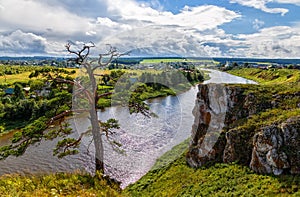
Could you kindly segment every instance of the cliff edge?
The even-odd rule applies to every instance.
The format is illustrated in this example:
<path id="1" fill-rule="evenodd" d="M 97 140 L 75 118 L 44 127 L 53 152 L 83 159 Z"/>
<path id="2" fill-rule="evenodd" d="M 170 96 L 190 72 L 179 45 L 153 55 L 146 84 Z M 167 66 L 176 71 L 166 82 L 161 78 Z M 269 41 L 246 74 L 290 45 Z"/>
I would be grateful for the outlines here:
<path id="1" fill-rule="evenodd" d="M 300 116 L 298 112 L 292 113 L 288 105 L 299 108 L 300 100 L 300 92 L 289 94 L 278 94 L 273 90 L 267 89 L 263 89 L 259 91 L 253 91 L 257 88 L 250 88 L 246 85 L 201 84 L 200 83 L 195 106 L 193 112 L 195 119 L 192 131 L 189 150 L 186 156 L 187 162 L 191 167 L 199 167 L 213 163 L 220 162 L 228 163 L 235 162 L 248 166 L 254 171 L 258 173 L 268 174 L 272 173 L 278 175 L 284 172 L 294 174 L 300 174 Z M 275 114 L 276 110 L 284 111 L 287 115 L 273 118 L 280 114 Z M 291 98 L 291 102 L 286 101 Z"/>

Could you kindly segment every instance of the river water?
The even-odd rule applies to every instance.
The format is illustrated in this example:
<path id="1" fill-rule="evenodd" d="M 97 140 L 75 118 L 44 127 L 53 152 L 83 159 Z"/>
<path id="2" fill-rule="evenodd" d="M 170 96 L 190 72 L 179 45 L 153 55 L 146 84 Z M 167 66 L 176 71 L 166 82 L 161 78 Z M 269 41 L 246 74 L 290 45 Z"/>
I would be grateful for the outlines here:
<path id="1" fill-rule="evenodd" d="M 193 87 L 185 93 L 174 96 L 152 99 L 147 101 L 150 106 L 151 111 L 155 113 L 157 117 L 148 118 L 140 114 L 130 114 L 127 108 L 123 107 L 114 107 L 108 108 L 104 111 L 98 111 L 101 120 L 105 120 L 109 118 L 115 118 L 119 120 L 121 129 L 115 130 L 116 134 L 113 136 L 115 140 L 122 144 L 122 153 L 113 150 L 111 145 L 106 140 L 104 144 L 104 160 L 106 167 L 106 173 L 110 176 L 121 182 L 123 188 L 136 181 L 151 169 L 156 159 L 176 145 L 188 138 L 191 132 L 191 128 L 194 121 L 192 111 L 194 107 L 197 91 L 197 87 Z M 94 169 L 93 145 L 89 146 L 90 142 L 91 138 L 85 138 L 80 148 L 80 154 L 74 156 L 70 156 L 62 159 L 58 159 L 52 155 L 52 150 L 55 146 L 57 140 L 49 141 L 44 141 L 29 148 L 24 155 L 16 158 L 10 157 L 0 162 L 0 175 L 11 173 L 31 174 L 36 173 L 45 173 L 63 171 L 73 171 L 79 169 L 92 173 Z M 203 83 L 254 83 L 254 82 L 225 73 L 213 70 L 209 70 L 211 79 Z M 88 122 L 84 117 L 69 120 L 75 132 L 72 136 L 78 136 L 79 131 L 83 131 L 89 127 Z M 11 133 L 0 138 L 0 145 L 6 144 L 11 136 Z M 88 152 L 86 147 L 90 148 Z"/>

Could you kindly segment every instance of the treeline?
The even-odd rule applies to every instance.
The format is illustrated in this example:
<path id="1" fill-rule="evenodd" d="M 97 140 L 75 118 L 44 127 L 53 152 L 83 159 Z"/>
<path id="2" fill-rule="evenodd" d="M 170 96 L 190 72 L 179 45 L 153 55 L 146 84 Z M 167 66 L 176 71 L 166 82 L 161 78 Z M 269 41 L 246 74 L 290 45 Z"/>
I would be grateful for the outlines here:
<path id="1" fill-rule="evenodd" d="M 60 78 L 72 80 L 74 79 L 69 75 L 75 72 L 54 68 L 36 68 L 28 77 L 33 79 L 28 81 L 27 83 L 23 82 L 16 82 L 12 84 L 2 84 L 0 88 L 3 91 L 0 91 L 0 119 L 1 131 L 8 130 L 18 127 L 22 127 L 31 122 L 43 116 L 50 118 L 66 110 L 71 108 L 72 94 L 72 85 L 68 84 L 61 84 L 54 81 L 50 81 L 45 78 L 41 77 L 38 80 L 38 75 L 47 75 L 59 76 Z"/>
<path id="2" fill-rule="evenodd" d="M 36 69 L 37 69 L 36 67 L 32 66 L 5 66 L 0 64 L 0 76 L 10 75 L 19 74 L 26 72 L 31 72 L 35 70 Z"/>
<path id="3" fill-rule="evenodd" d="M 113 98 L 112 99 L 113 104 L 122 104 L 126 105 L 129 103 L 133 103 L 133 100 L 139 102 L 140 102 L 146 99 L 162 96 L 173 95 L 188 90 L 193 84 L 201 82 L 204 80 L 203 74 L 199 70 L 189 71 L 169 70 L 171 71 L 151 72 L 153 71 L 145 72 L 139 75 L 132 73 L 126 73 L 119 79 L 117 84 L 115 84 Z M 108 102 L 110 105 L 110 101 L 106 101 L 106 105 Z M 105 103 L 102 99 L 102 104 Z"/>
<path id="4" fill-rule="evenodd" d="M 60 83 L 50 79 L 57 78 L 65 79 L 71 81 L 73 80 L 72 76 L 76 70 L 69 70 L 52 67 L 46 67 L 14 66 L 6 69 L 16 74 L 22 72 L 32 71 L 27 77 L 29 78 L 28 82 L 16 82 L 12 84 L 0 84 L 0 93 L 0 121 L 1 131 L 23 126 L 41 117 L 50 118 L 59 114 L 66 110 L 71 109 L 72 105 L 72 99 L 73 85 L 69 83 Z M 114 92 L 115 100 L 132 101 L 137 101 L 141 103 L 146 99 L 162 96 L 173 95 L 186 90 L 193 84 L 204 81 L 203 74 L 197 70 L 173 70 L 166 71 L 152 71 L 146 72 L 134 71 L 126 72 L 122 70 L 112 70 L 97 77 L 98 83 L 98 94 Z M 107 93 L 107 96 L 99 99 L 97 105 L 100 108 L 111 106 L 111 95 Z M 2 71 L 5 68 L 1 67 Z"/>

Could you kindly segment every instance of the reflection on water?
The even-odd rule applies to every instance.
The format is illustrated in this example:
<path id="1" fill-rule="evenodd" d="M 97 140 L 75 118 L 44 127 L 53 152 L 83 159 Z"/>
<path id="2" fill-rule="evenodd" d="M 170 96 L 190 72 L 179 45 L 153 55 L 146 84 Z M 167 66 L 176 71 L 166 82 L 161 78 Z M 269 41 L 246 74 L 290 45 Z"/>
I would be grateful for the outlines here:
<path id="1" fill-rule="evenodd" d="M 215 70 L 207 69 L 201 69 L 203 70 L 211 72 L 209 73 L 210 79 L 205 81 L 204 84 L 213 83 L 218 83 L 235 84 L 257 84 L 257 83 L 251 80 L 246 79 L 241 77 L 236 76 L 223 72 Z"/>
<path id="2" fill-rule="evenodd" d="M 122 182 L 122 188 L 137 180 L 149 170 L 157 158 L 177 144 L 189 137 L 194 118 L 192 112 L 195 102 L 197 91 L 197 87 L 192 87 L 188 92 L 175 96 L 168 96 L 164 98 L 158 98 L 147 101 L 151 107 L 151 109 L 158 117 L 148 118 L 140 114 L 129 114 L 128 109 L 123 107 L 113 107 L 99 113 L 99 117 L 103 120 L 110 118 L 117 118 L 122 128 L 116 131 L 115 139 L 121 143 L 125 152 L 122 154 L 113 151 L 111 146 L 107 143 L 104 144 L 105 148 L 105 153 L 104 158 L 106 166 L 106 173 L 118 180 Z M 77 169 L 83 169 L 93 173 L 94 167 L 93 160 L 93 145 L 88 153 L 87 148 L 90 143 L 89 137 L 83 141 L 80 154 L 76 156 L 71 156 L 60 160 L 52 155 L 52 150 L 58 140 L 48 141 L 43 141 L 35 146 L 29 147 L 28 151 L 22 156 L 17 158 L 10 157 L 3 161 L 0 161 L 0 174 L 11 173 L 39 173 L 61 171 L 71 171 Z M 248 80 L 217 71 L 211 71 L 210 75 L 211 79 L 205 83 L 215 83 L 253 83 Z M 89 127 L 87 119 L 82 117 L 70 122 L 75 131 L 75 136 L 84 131 Z M 7 138 L 0 138 L 0 145 L 6 144 Z"/>
<path id="3" fill-rule="evenodd" d="M 125 155 L 121 155 L 115 152 L 108 146 L 106 146 L 105 163 L 109 163 L 108 173 L 122 182 L 122 187 L 134 182 L 147 172 L 154 163 L 157 158 L 177 144 L 188 138 L 193 120 L 192 111 L 195 101 L 188 98 L 195 98 L 197 90 L 193 88 L 184 94 L 176 96 L 169 96 L 165 98 L 152 99 L 148 101 L 150 108 L 158 117 L 148 118 L 140 114 L 134 114 L 130 115 L 127 111 L 113 108 L 107 112 L 120 121 L 121 128 L 120 132 L 117 136 L 125 151 Z"/>

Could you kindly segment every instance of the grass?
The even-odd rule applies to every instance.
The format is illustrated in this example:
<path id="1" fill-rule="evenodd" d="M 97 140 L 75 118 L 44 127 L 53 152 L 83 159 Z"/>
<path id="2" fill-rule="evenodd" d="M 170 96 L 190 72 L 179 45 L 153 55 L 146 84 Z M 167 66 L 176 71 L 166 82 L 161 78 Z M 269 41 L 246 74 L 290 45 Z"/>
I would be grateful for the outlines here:
<path id="1" fill-rule="evenodd" d="M 208 167 L 203 167 L 199 169 L 194 169 L 187 166 L 184 154 L 173 162 L 167 158 L 179 154 L 176 147 L 159 159 L 155 167 L 136 183 L 126 188 L 124 193 L 128 196 L 226 196 L 300 196 L 300 175 L 295 176 L 289 175 L 274 176 L 272 175 L 260 175 L 255 173 L 246 166 L 238 165 L 237 163 L 227 164 L 218 164 Z M 282 122 L 291 117 L 300 115 L 300 109 L 296 106 L 299 102 L 299 98 L 293 96 L 300 91 L 299 80 L 299 70 L 293 70 L 284 69 L 276 70 L 241 69 L 230 71 L 230 73 L 251 79 L 260 82 L 261 85 L 256 86 L 244 85 L 239 85 L 245 89 L 245 94 L 251 94 L 255 95 L 255 103 L 251 105 L 266 105 L 274 101 L 278 102 L 278 106 L 274 108 L 268 108 L 257 113 L 247 119 L 241 120 L 237 126 L 240 127 L 241 135 L 251 135 L 253 128 L 258 128 L 276 122 Z M 279 100 L 275 95 L 282 96 Z M 249 142 L 249 138 L 244 138 Z"/>
<path id="2" fill-rule="evenodd" d="M 140 63 L 143 64 L 155 64 L 163 62 L 163 63 L 176 62 L 192 62 L 196 60 L 187 59 L 183 58 L 155 58 L 153 59 L 142 59 L 144 60 Z"/>
<path id="3" fill-rule="evenodd" d="M 177 155 L 179 150 L 185 147 L 186 151 L 186 141 L 165 154 L 161 159 L 170 158 L 170 155 L 176 155 L 180 157 L 178 159 L 166 165 L 160 165 L 161 161 L 158 161 L 159 168 L 154 168 L 137 182 L 127 187 L 123 193 L 123 195 L 136 197 L 161 196 L 239 196 L 300 196 L 300 176 L 291 176 L 285 175 L 281 176 L 277 176 L 260 175 L 256 174 L 247 167 L 235 164 L 216 164 L 213 166 L 205 168 L 195 169 L 188 167 L 185 160 L 185 154 Z"/>
<path id="4" fill-rule="evenodd" d="M 183 62 L 187 62 L 191 63 L 195 62 L 208 63 L 216 65 L 220 63 L 211 59 L 194 59 L 178 58 L 155 58 L 153 59 L 142 59 L 144 60 L 139 63 L 144 64 L 153 64 L 166 63 Z"/>
<path id="5" fill-rule="evenodd" d="M 137 182 L 129 186 L 121 192 L 117 184 L 110 180 L 99 175 L 93 176 L 83 173 L 78 172 L 70 173 L 59 173 L 44 175 L 29 175 L 25 176 L 15 175 L 7 175 L 0 177 L 0 196 L 29 196 L 104 196 L 102 197 L 111 196 L 138 197 L 158 196 L 160 197 L 169 196 L 245 196 L 300 196 L 300 176 L 296 176 L 286 175 L 278 176 L 260 175 L 256 174 L 247 167 L 235 164 L 216 164 L 213 166 L 205 168 L 195 169 L 188 167 L 185 160 L 185 154 L 188 144 L 188 139 L 162 156 L 151 170 Z"/>
<path id="6" fill-rule="evenodd" d="M 29 76 L 31 72 L 22 72 L 24 73 L 10 75 L 2 76 L 0 76 L 0 84 L 12 84 L 16 82 L 28 83 L 29 79 L 30 80 L 28 76 Z"/>
<path id="7" fill-rule="evenodd" d="M 290 69 L 270 69 L 266 70 L 254 68 L 244 68 L 240 69 L 235 69 L 227 71 L 228 73 L 239 76 L 259 82 L 262 85 L 270 85 L 292 83 L 299 83 L 300 81 L 300 70 Z"/>
<path id="8" fill-rule="evenodd" d="M 90 175 L 78 172 L 73 173 L 60 173 L 45 175 L 26 176 L 14 175 L 5 175 L 0 178 L 0 196 L 14 197 L 19 196 L 29 197 L 36 196 L 78 196 L 104 196 L 102 197 L 111 196 L 121 196 L 120 193 L 119 186 L 115 183 L 106 178 L 104 178 L 100 175 L 93 177 Z"/>
<path id="9" fill-rule="evenodd" d="M 169 151 L 166 152 L 166 153 L 156 160 L 156 162 L 153 166 L 151 170 L 154 171 L 158 169 L 163 168 L 167 166 L 174 161 L 183 154 L 185 153 L 189 145 L 190 139 L 191 138 L 188 138 L 181 143 L 175 146 Z"/>
<path id="10" fill-rule="evenodd" d="M 247 85 L 239 85 L 242 87 L 246 88 L 245 94 L 251 94 L 255 96 L 255 102 L 257 102 L 252 105 L 269 105 L 272 103 L 277 103 L 278 106 L 274 107 L 269 107 L 269 109 L 264 110 L 257 114 L 253 115 L 245 121 L 242 121 L 243 127 L 248 126 L 255 126 L 259 127 L 265 125 L 277 122 L 277 123 L 282 122 L 291 117 L 296 116 L 300 114 L 300 109 L 297 105 L 299 104 L 299 97 L 294 95 L 300 92 L 300 70 L 290 69 L 271 69 L 267 70 L 251 68 L 244 68 L 242 69 L 235 69 L 228 71 L 229 73 L 253 80 L 259 82 L 260 85 L 251 86 Z"/>
<path id="11" fill-rule="evenodd" d="M 127 197 L 170 196 L 266 196 L 300 196 L 300 175 L 295 176 L 289 175 L 274 176 L 272 175 L 260 175 L 255 173 L 246 166 L 239 165 L 235 163 L 229 164 L 216 164 L 209 167 L 204 167 L 197 169 L 190 168 L 186 163 L 185 156 L 189 141 L 188 139 L 160 157 L 151 170 L 137 182 L 129 186 L 123 191 L 118 190 L 118 185 L 100 176 L 93 177 L 89 175 L 81 173 L 61 173 L 46 175 L 24 176 L 15 175 L 3 176 L 0 179 L 0 196 L 123 196 Z M 252 69 L 242 69 L 229 72 L 254 80 L 259 81 L 261 85 L 257 86 L 239 85 L 246 89 L 246 94 L 253 93 L 256 97 L 257 102 L 267 102 L 276 101 L 273 95 L 292 95 L 299 91 L 299 71 L 286 69 L 269 71 Z M 249 132 L 249 128 L 254 126 L 258 127 L 278 121 L 283 121 L 290 117 L 300 115 L 300 109 L 295 106 L 300 101 L 292 97 L 288 99 L 283 97 L 278 100 L 279 104 L 277 108 L 267 109 L 240 122 L 239 127 L 245 127 L 242 131 Z"/>
<path id="12" fill-rule="evenodd" d="M 0 84 L 14 84 L 15 82 L 24 83 L 28 83 L 30 79 L 29 77 L 30 73 L 34 71 L 36 69 L 40 69 L 45 67 L 39 66 L 22 66 L 25 71 L 21 72 L 17 74 L 5 75 L 0 76 Z M 76 72 L 77 73 L 73 74 L 69 76 L 75 77 L 78 72 L 78 69 L 70 68 L 64 68 L 65 70 L 70 71 L 75 70 Z M 20 68 L 20 66 L 9 66 L 13 69 L 11 70 Z M 31 71 L 26 71 L 29 70 Z"/>

